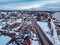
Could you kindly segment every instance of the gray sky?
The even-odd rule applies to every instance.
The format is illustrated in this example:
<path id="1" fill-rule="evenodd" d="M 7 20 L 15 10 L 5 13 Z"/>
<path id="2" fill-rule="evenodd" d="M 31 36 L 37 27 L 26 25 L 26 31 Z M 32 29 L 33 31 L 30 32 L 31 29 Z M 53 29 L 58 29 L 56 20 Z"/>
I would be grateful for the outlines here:
<path id="1" fill-rule="evenodd" d="M 0 10 L 7 9 L 15 9 L 13 10 L 26 9 L 36 8 L 49 9 L 60 9 L 60 0 L 0 0 Z"/>

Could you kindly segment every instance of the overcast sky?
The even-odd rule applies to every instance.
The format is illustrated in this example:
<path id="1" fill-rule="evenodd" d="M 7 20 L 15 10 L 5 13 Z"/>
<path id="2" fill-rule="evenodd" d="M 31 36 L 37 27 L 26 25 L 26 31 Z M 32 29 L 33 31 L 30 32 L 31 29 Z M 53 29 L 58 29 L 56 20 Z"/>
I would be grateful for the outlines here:
<path id="1" fill-rule="evenodd" d="M 60 0 L 0 0 L 0 10 L 5 9 L 12 9 L 16 10 L 25 9 L 38 8 L 48 9 L 49 8 L 56 9 L 60 9 Z"/>

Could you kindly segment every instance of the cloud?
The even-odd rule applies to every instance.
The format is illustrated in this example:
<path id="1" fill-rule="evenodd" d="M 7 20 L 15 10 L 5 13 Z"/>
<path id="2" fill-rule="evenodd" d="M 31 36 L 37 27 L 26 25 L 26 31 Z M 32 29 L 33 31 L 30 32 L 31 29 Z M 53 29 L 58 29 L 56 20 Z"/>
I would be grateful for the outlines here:
<path id="1" fill-rule="evenodd" d="M 53 5 L 52 4 L 54 3 L 58 4 L 59 3 L 60 5 L 59 1 L 60 3 L 60 0 L 0 0 L 0 10 L 3 9 L 25 9 L 36 8 L 40 8 L 38 7 L 43 8 L 41 7 L 47 8 L 50 3 L 52 6 L 50 7 L 51 9 Z M 4 2 L 4 3 L 3 4 L 3 2 Z M 57 6 L 57 5 L 56 4 L 56 6 Z"/>
<path id="2" fill-rule="evenodd" d="M 3 9 L 25 9 L 36 8 L 41 7 L 46 3 L 40 3 L 42 4 L 36 3 L 38 4 L 35 3 L 31 4 L 33 3 L 27 4 L 29 3 L 21 4 L 17 3 L 19 4 L 13 4 L 1 5 L 0 8 Z"/>

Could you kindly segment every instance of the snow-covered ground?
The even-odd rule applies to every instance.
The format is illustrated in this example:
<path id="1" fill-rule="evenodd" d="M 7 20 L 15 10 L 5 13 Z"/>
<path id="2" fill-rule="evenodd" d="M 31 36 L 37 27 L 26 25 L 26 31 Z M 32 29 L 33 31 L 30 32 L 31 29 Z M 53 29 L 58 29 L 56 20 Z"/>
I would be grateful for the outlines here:
<path id="1" fill-rule="evenodd" d="M 37 34 L 33 34 L 34 38 L 33 36 L 33 40 L 31 40 L 31 45 L 39 45 L 38 39 L 36 35 Z"/>
<path id="2" fill-rule="evenodd" d="M 17 19 L 16 22 L 21 23 L 22 21 L 22 19 Z"/>
<path id="3" fill-rule="evenodd" d="M 56 27 L 52 19 L 51 20 L 51 24 L 53 31 L 53 38 L 55 43 L 53 44 L 56 45 L 60 45 L 60 44 L 57 33 Z"/>
<path id="4" fill-rule="evenodd" d="M 12 39 L 10 37 L 6 36 L 2 36 L 4 35 L 0 36 L 0 45 L 5 45 Z"/>
<path id="5" fill-rule="evenodd" d="M 33 43 L 30 45 L 39 45 L 38 41 L 36 41 L 32 40 L 31 42 Z"/>

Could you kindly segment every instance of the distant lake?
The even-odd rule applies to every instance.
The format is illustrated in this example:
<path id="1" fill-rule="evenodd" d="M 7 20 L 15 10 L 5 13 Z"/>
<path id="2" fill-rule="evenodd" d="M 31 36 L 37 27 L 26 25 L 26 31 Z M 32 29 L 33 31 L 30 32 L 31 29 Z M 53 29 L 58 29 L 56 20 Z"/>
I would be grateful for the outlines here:
<path id="1" fill-rule="evenodd" d="M 57 12 L 53 14 L 53 17 L 59 20 L 60 22 L 60 12 Z"/>

